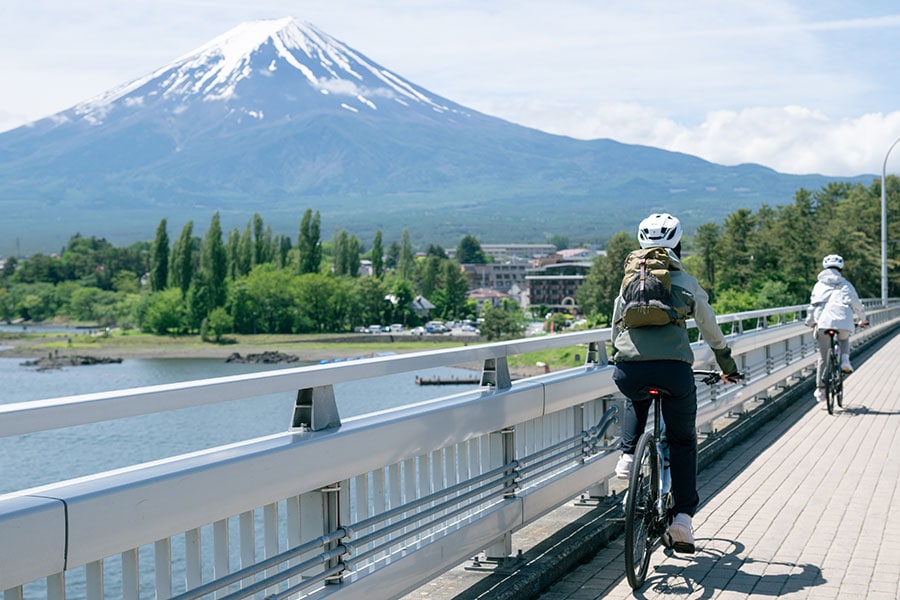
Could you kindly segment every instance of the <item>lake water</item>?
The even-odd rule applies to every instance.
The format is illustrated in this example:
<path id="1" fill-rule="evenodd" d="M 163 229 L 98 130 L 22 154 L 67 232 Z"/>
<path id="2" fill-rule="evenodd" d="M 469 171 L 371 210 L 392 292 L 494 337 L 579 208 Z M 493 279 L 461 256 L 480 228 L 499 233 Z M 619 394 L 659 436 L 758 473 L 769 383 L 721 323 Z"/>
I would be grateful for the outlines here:
<path id="1" fill-rule="evenodd" d="M 289 427 L 296 394 L 286 393 L 112 421 L 46 431 L 0 439 L 0 494 L 284 431 Z M 133 359 L 117 364 L 82 366 L 40 371 L 22 365 L 23 359 L 0 358 L 0 404 L 51 398 L 255 372 L 280 368 L 294 368 L 298 365 L 252 365 L 227 363 L 218 359 Z M 415 385 L 415 376 L 471 377 L 473 373 L 463 369 L 446 367 L 339 384 L 335 386 L 336 401 L 342 418 L 461 392 L 475 387 L 471 385 L 437 386 Z"/>

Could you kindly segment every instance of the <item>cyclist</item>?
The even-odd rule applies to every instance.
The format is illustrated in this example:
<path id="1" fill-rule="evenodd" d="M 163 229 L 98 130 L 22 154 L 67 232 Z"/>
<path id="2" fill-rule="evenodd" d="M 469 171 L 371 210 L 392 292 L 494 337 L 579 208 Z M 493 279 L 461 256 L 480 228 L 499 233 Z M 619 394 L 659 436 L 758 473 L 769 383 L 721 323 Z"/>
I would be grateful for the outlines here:
<path id="1" fill-rule="evenodd" d="M 816 389 L 814 393 L 815 402 L 820 402 L 824 397 L 823 373 L 830 349 L 830 340 L 827 330 L 832 329 L 837 331 L 841 352 L 841 368 L 846 374 L 854 371 L 849 359 L 849 337 L 854 328 L 854 317 L 861 327 L 867 326 L 866 311 L 854 287 L 842 274 L 844 259 L 836 254 L 828 254 L 822 261 L 823 270 L 817 275 L 817 281 L 812 290 L 806 324 L 814 329 L 814 335 L 819 348 L 817 363 Z"/>
<path id="2" fill-rule="evenodd" d="M 626 480 L 630 475 L 636 444 L 646 425 L 650 403 L 646 388 L 650 386 L 663 386 L 668 393 L 661 406 L 668 444 L 672 491 L 674 504 L 670 515 L 671 523 L 667 531 L 670 545 L 678 551 L 694 552 L 692 518 L 700 502 L 696 487 L 697 461 L 696 415 L 697 411 L 696 387 L 692 367 L 694 359 L 684 320 L 663 325 L 628 328 L 621 324 L 624 303 L 621 293 L 614 302 L 613 335 L 614 382 L 626 398 L 622 427 L 621 456 L 616 467 L 616 476 Z M 676 217 L 666 213 L 650 215 L 639 224 L 638 237 L 641 248 L 666 247 L 670 260 L 670 272 L 673 302 L 680 315 L 694 318 L 701 335 L 714 352 L 715 358 L 727 381 L 737 381 L 740 375 L 705 292 L 694 277 L 684 271 L 680 262 L 682 225 Z"/>

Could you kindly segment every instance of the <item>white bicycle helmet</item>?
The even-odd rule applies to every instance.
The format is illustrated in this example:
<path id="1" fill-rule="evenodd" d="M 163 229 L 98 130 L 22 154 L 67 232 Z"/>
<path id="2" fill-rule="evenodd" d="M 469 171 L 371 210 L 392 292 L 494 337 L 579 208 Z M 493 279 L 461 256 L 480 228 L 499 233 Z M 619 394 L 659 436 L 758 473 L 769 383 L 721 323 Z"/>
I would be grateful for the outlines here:
<path id="1" fill-rule="evenodd" d="M 844 266 L 844 261 L 842 257 L 838 255 L 834 254 L 830 254 L 825 257 L 822 262 L 823 268 L 834 268 L 840 270 L 842 270 Z"/>
<path id="2" fill-rule="evenodd" d="M 639 224 L 638 233 L 638 238 L 641 248 L 663 247 L 668 248 L 675 248 L 680 241 L 683 231 L 680 221 L 675 217 L 667 213 L 651 214 Z"/>

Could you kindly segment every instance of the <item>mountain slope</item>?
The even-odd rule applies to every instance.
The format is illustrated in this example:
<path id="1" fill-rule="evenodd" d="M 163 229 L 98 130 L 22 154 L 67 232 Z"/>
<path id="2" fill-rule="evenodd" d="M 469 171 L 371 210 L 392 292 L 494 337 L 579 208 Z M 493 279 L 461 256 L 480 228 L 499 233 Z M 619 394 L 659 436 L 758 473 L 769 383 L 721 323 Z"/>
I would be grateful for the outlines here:
<path id="1" fill-rule="evenodd" d="M 104 236 L 117 243 L 150 239 L 161 217 L 175 229 L 191 218 L 201 231 L 218 210 L 225 228 L 242 227 L 256 211 L 279 232 L 293 235 L 307 206 L 322 212 L 324 235 L 344 227 L 367 242 L 379 227 L 392 240 L 406 227 L 416 240 L 452 245 L 469 232 L 485 242 L 543 241 L 550 233 L 596 241 L 634 224 L 649 210 L 670 210 L 696 225 L 720 218 L 737 208 L 789 202 L 798 187 L 818 188 L 832 179 L 819 176 L 789 176 L 758 166 L 724 167 L 687 155 L 604 140 L 584 141 L 551 135 L 478 113 L 413 84 L 311 25 L 287 18 L 243 24 L 154 72 L 58 114 L 0 136 L 0 204 L 8 217 L 0 222 L 0 240 L 23 237 L 22 251 L 56 249 L 75 233 Z M 14 249 L 0 242 L 0 255 Z"/>

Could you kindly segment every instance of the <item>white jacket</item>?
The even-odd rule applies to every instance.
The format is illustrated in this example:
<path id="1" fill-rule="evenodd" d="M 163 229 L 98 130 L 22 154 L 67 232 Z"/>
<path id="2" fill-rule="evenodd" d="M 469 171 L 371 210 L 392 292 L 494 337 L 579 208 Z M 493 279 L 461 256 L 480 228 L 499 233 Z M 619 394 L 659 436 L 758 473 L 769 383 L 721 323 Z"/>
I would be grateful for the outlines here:
<path id="1" fill-rule="evenodd" d="M 817 282 L 812 291 L 806 324 L 811 326 L 815 324 L 820 329 L 838 329 L 852 332 L 854 328 L 854 315 L 857 322 L 866 321 L 865 309 L 853 285 L 841 275 L 840 270 L 828 268 L 820 272 L 817 277 Z"/>

